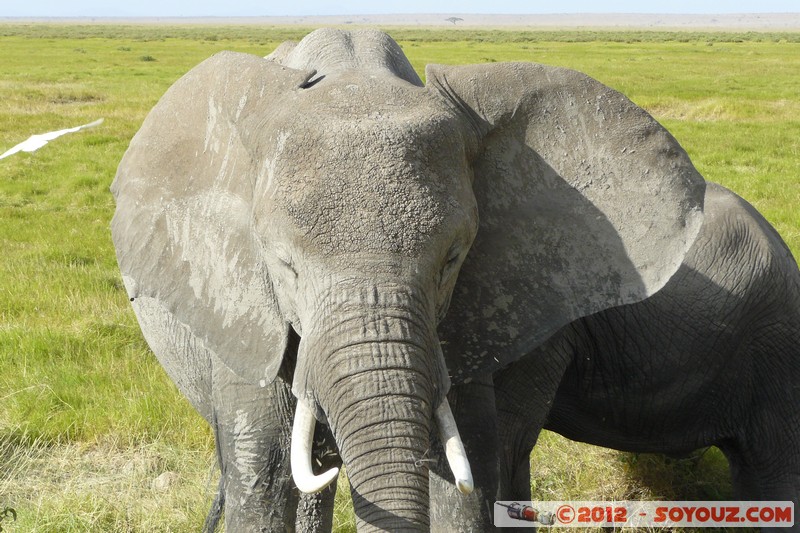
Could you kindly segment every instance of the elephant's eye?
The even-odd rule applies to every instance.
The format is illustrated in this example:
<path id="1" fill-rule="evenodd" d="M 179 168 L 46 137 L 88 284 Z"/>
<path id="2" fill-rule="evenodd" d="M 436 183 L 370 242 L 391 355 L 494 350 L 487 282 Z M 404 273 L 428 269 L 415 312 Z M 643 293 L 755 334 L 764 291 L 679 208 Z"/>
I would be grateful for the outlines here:
<path id="1" fill-rule="evenodd" d="M 451 267 L 455 265 L 459 259 L 461 254 L 456 251 L 455 253 L 454 253 L 450 256 L 445 264 L 445 267 Z"/>
<path id="2" fill-rule="evenodd" d="M 293 267 L 291 263 L 284 261 L 280 260 L 279 259 L 281 268 L 285 269 L 291 276 L 292 278 L 296 278 L 297 274 Z"/>
<path id="3" fill-rule="evenodd" d="M 441 275 L 441 283 L 444 283 L 449 280 L 449 279 L 455 271 L 459 263 L 461 256 L 460 249 L 454 246 L 448 254 L 447 259 L 443 267 Z"/>
<path id="4" fill-rule="evenodd" d="M 289 254 L 282 250 L 278 249 L 275 253 L 276 262 L 283 275 L 286 276 L 289 280 L 293 280 L 297 278 L 297 273 L 293 265 Z"/>

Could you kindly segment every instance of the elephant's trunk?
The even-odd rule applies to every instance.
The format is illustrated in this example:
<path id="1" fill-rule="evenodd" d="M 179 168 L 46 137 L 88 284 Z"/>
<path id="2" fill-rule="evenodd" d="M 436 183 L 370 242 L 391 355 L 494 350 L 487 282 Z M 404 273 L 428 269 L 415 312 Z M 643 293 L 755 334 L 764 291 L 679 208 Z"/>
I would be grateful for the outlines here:
<path id="1" fill-rule="evenodd" d="M 329 313 L 304 336 L 300 357 L 305 359 L 309 384 L 331 427 L 348 473 L 359 531 L 427 531 L 429 527 L 428 465 L 430 458 L 429 438 L 435 407 L 444 395 L 442 387 L 447 381 L 430 314 L 418 311 L 410 294 L 384 291 L 369 291 L 356 306 L 352 301 L 335 306 L 335 313 Z"/>
<path id="2" fill-rule="evenodd" d="M 328 417 L 347 470 L 359 531 L 427 531 L 429 527 L 428 508 L 429 504 L 428 481 L 429 436 L 431 415 L 430 405 L 426 400 L 406 391 L 384 391 L 372 397 L 356 398 L 359 387 L 365 386 L 364 379 L 374 379 L 366 376 L 355 376 L 342 387 L 352 387 L 353 394 L 347 393 L 344 408 L 332 407 L 328 409 Z M 394 369 L 381 374 L 379 387 L 403 388 L 403 384 L 418 378 L 415 374 Z"/>

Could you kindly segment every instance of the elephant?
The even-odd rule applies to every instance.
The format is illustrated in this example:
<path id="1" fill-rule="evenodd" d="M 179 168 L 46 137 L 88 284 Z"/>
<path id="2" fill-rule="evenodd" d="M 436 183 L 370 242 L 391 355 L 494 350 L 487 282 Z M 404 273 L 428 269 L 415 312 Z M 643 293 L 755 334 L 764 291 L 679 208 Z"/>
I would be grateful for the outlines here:
<path id="1" fill-rule="evenodd" d="M 542 427 L 583 442 L 631 452 L 654 452 L 679 455 L 711 445 L 717 445 L 728 458 L 737 500 L 793 501 L 796 509 L 800 499 L 800 270 L 789 250 L 773 227 L 746 201 L 718 184 L 707 184 L 703 227 L 679 270 L 658 293 L 643 301 L 604 310 L 570 323 L 527 356 L 494 375 L 500 446 L 500 500 L 530 499 L 530 454 Z"/>
<path id="2" fill-rule="evenodd" d="M 332 443 L 348 473 L 358 531 L 423 531 L 491 528 L 491 506 L 498 488 L 496 429 L 492 373 L 532 351 L 567 323 L 607 308 L 637 302 L 657 293 L 681 265 L 701 226 L 705 182 L 675 139 L 648 114 L 619 93 L 579 72 L 527 62 L 460 66 L 428 65 L 423 84 L 396 42 L 379 31 L 320 29 L 264 58 L 236 52 L 218 52 L 177 80 L 150 112 L 121 160 L 112 188 L 117 205 L 110 228 L 124 285 L 145 339 L 171 379 L 214 430 L 221 473 L 217 513 L 223 504 L 228 531 L 291 531 L 319 501 L 299 496 L 322 490 L 338 476 L 337 459 L 320 460 L 320 440 Z"/>

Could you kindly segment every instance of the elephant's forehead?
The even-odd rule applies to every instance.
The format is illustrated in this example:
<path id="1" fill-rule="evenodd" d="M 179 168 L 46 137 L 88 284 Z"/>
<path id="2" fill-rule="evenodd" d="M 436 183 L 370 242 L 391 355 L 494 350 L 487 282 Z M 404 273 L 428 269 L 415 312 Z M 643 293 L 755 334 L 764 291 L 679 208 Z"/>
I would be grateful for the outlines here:
<path id="1" fill-rule="evenodd" d="M 436 107 L 437 103 L 426 89 L 411 84 L 394 76 L 368 75 L 356 70 L 339 72 L 330 79 L 324 79 L 309 90 L 296 93 L 297 101 L 305 109 L 332 116 L 337 115 L 341 117 L 369 114 L 376 110 L 383 108 L 394 111 L 417 110 Z"/>
<path id="2" fill-rule="evenodd" d="M 274 152 L 270 161 L 277 208 L 285 210 L 298 230 L 328 252 L 362 251 L 413 254 L 423 248 L 429 240 L 466 215 L 457 201 L 456 189 L 463 186 L 463 169 L 457 168 L 461 147 L 446 114 L 411 108 L 388 108 L 381 105 L 352 114 L 343 114 L 336 110 L 318 114 L 311 119 L 297 116 L 292 123 L 278 129 Z"/>
<path id="3" fill-rule="evenodd" d="M 378 83 L 377 79 L 358 83 L 345 79 L 319 89 L 294 94 L 292 100 L 282 103 L 283 109 L 271 123 L 274 142 L 270 143 L 274 148 L 273 158 L 280 164 L 295 165 L 298 159 L 304 159 L 317 168 L 348 167 L 361 172 L 423 161 L 430 167 L 452 152 L 463 149 L 458 131 L 460 119 L 425 90 L 405 83 Z"/>

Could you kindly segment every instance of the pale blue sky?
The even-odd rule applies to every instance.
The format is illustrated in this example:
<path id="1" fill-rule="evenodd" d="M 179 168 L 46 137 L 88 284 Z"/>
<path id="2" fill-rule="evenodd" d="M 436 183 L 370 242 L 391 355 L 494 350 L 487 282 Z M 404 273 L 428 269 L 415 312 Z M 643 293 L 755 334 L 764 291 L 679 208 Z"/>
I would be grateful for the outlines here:
<path id="1" fill-rule="evenodd" d="M 340 1 L 302 0 L 286 1 L 264 0 L 126 0 L 121 2 L 110 0 L 0 0 L 0 16 L 69 16 L 92 17 L 115 16 L 292 16 L 415 13 L 495 13 L 499 14 L 576 13 L 743 13 L 798 12 L 800 8 L 798 0 L 552 0 L 347 0 Z"/>

